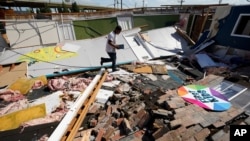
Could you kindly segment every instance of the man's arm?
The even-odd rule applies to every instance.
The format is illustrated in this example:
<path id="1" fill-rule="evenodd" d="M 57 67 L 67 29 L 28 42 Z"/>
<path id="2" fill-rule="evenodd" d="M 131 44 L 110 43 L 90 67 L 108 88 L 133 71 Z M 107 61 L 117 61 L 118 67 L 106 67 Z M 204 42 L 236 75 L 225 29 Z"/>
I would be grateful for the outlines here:
<path id="1" fill-rule="evenodd" d="M 116 45 L 111 41 L 113 40 L 108 40 L 108 44 L 117 49 L 118 49 L 118 45 Z"/>

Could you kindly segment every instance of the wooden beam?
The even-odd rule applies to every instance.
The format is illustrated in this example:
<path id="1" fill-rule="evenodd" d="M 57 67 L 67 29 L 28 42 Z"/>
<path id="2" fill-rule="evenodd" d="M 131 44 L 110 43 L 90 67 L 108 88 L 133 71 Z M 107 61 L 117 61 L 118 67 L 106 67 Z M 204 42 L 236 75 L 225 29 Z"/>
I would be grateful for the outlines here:
<path id="1" fill-rule="evenodd" d="M 106 71 L 99 82 L 98 82 L 96 86 L 93 90 L 93 91 L 90 95 L 90 97 L 88 101 L 86 102 L 88 103 L 83 104 L 81 109 L 78 111 L 78 115 L 76 119 L 72 121 L 70 128 L 69 127 L 67 134 L 63 138 L 63 140 L 70 141 L 74 140 L 75 137 L 82 123 L 86 116 L 90 106 L 92 105 L 96 98 L 96 96 L 98 92 L 106 78 L 108 73 L 106 72 L 108 71 Z"/>

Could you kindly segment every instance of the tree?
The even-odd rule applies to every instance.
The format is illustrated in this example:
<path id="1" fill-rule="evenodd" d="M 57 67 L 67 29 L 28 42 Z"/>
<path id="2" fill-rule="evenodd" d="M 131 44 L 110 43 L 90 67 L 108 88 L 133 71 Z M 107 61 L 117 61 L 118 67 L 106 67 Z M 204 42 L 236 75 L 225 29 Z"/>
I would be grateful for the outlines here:
<path id="1" fill-rule="evenodd" d="M 30 13 L 34 13 L 33 8 L 27 8 L 26 11 Z"/>
<path id="2" fill-rule="evenodd" d="M 69 11 L 64 2 L 62 4 L 62 12 L 65 13 L 69 13 Z"/>
<path id="3" fill-rule="evenodd" d="M 57 7 L 57 9 L 58 13 L 62 13 L 63 9 L 62 11 L 62 7 Z"/>
<path id="4" fill-rule="evenodd" d="M 73 2 L 72 5 L 71 12 L 79 12 L 79 8 L 76 2 Z"/>
<path id="5" fill-rule="evenodd" d="M 38 7 L 36 10 L 37 15 L 38 14 L 40 13 L 40 9 Z"/>
<path id="6" fill-rule="evenodd" d="M 45 6 L 46 7 L 40 8 L 40 12 L 43 13 L 51 13 L 51 9 L 50 8 L 46 3 Z"/>

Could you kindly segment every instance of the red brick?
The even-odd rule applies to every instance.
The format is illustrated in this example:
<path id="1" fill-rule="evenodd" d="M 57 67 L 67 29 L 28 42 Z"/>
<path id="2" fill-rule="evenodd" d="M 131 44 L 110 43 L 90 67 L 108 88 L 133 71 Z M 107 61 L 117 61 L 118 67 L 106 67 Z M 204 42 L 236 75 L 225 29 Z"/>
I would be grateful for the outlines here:
<path id="1" fill-rule="evenodd" d="M 114 133 L 114 135 L 110 137 L 110 140 L 113 141 L 117 141 L 124 137 L 125 137 L 125 135 L 121 135 L 120 130 L 116 130 Z"/>
<path id="2" fill-rule="evenodd" d="M 146 89 L 143 91 L 145 92 L 143 93 L 148 95 L 152 93 L 152 90 L 150 89 Z"/>
<path id="3" fill-rule="evenodd" d="M 186 140 L 193 136 L 194 136 L 195 133 L 194 130 L 190 129 L 185 130 L 187 131 L 181 133 L 181 136 L 183 140 Z"/>
<path id="4" fill-rule="evenodd" d="M 225 125 L 225 123 L 221 121 L 216 121 L 218 122 L 213 123 L 213 125 L 215 128 L 219 128 Z"/>
<path id="5" fill-rule="evenodd" d="M 130 123 L 125 117 L 122 123 L 124 128 L 124 131 L 127 133 L 125 134 L 129 134 L 132 130 Z"/>
<path id="6" fill-rule="evenodd" d="M 109 117 L 109 118 L 106 122 L 104 126 L 104 128 L 108 128 L 110 125 L 111 127 L 114 120 L 114 118 L 113 117 Z"/>
<path id="7" fill-rule="evenodd" d="M 120 118 L 116 119 L 116 122 L 117 126 L 121 126 L 119 125 L 123 122 L 124 118 Z"/>
<path id="8" fill-rule="evenodd" d="M 144 131 L 142 130 L 140 130 L 134 133 L 135 138 L 136 137 L 142 139 L 143 135 L 144 135 Z"/>
<path id="9" fill-rule="evenodd" d="M 155 140 L 158 141 L 166 141 L 167 138 L 167 141 L 174 141 L 170 133 L 172 132 L 176 132 L 173 130 L 169 131 L 169 132 L 165 134 L 161 137 Z"/>
<path id="10" fill-rule="evenodd" d="M 93 103 L 90 107 L 88 111 L 88 113 L 93 113 L 93 114 L 97 112 L 99 110 L 100 106 L 98 103 Z"/>
<path id="11" fill-rule="evenodd" d="M 95 141 L 101 141 L 102 139 L 103 134 L 104 136 L 105 131 L 102 127 L 101 130 L 100 128 L 96 138 L 95 137 Z"/>
<path id="12" fill-rule="evenodd" d="M 111 115 L 112 107 L 109 105 L 106 111 L 106 115 L 109 116 L 111 116 L 110 113 Z"/>
<path id="13" fill-rule="evenodd" d="M 97 120 L 93 118 L 94 119 L 91 119 L 89 123 L 90 127 L 95 127 L 97 124 Z"/>
<path id="14" fill-rule="evenodd" d="M 196 141 L 194 137 L 193 136 L 189 138 L 184 141 Z"/>
<path id="15" fill-rule="evenodd" d="M 207 139 L 205 138 L 208 137 L 210 133 L 210 130 L 207 128 L 202 129 L 200 132 L 199 131 L 196 135 L 195 133 L 195 139 L 198 141 L 203 140 Z"/>
<path id="16" fill-rule="evenodd" d="M 183 131 L 184 132 L 188 129 L 186 127 L 182 126 L 176 129 L 176 130 L 180 135 Z"/>
<path id="17" fill-rule="evenodd" d="M 146 112 L 139 122 L 138 121 L 138 126 L 139 128 L 143 128 L 144 125 L 147 124 L 148 120 L 149 122 L 150 117 L 149 113 Z"/>
<path id="18" fill-rule="evenodd" d="M 113 133 L 114 133 L 115 129 L 111 126 L 110 127 L 109 126 L 103 136 L 105 139 L 105 140 L 109 140 Z"/>
<path id="19" fill-rule="evenodd" d="M 168 94 L 163 94 L 165 95 L 160 96 L 157 101 L 158 104 L 161 104 L 167 100 L 169 96 Z"/>
<path id="20" fill-rule="evenodd" d="M 172 128 L 173 128 L 177 126 L 181 125 L 181 119 L 176 119 L 170 122 L 171 129 Z"/>

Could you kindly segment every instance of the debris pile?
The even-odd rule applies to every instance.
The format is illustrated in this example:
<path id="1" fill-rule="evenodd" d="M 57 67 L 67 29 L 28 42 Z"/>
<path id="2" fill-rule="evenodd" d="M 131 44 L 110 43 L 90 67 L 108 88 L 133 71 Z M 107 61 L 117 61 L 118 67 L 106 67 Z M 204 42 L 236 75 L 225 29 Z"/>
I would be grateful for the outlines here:
<path id="1" fill-rule="evenodd" d="M 171 77 L 164 78 L 162 74 L 155 74 L 133 73 L 124 75 L 124 73 L 110 74 L 113 75 L 115 79 L 120 81 L 117 85 L 111 87 L 103 86 L 102 89 L 113 91 L 113 95 L 108 98 L 105 103 L 96 102 L 91 106 L 79 132 L 75 139 L 83 138 L 91 140 L 125 140 L 153 140 L 162 141 L 167 139 L 170 140 L 198 140 L 229 140 L 229 127 L 233 124 L 249 124 L 245 121 L 249 120 L 248 116 L 242 109 L 232 106 L 229 110 L 220 112 L 211 111 L 189 103 L 185 101 L 177 94 L 177 90 L 180 85 L 177 81 L 171 81 Z M 196 81 L 196 83 L 205 85 L 212 80 L 216 79 L 216 75 L 209 75 L 201 81 Z M 194 81 L 194 79 L 191 81 L 186 81 L 186 84 L 190 83 Z M 175 77 L 180 76 L 175 72 Z M 170 80 L 172 84 L 167 83 Z M 126 66 L 131 70 L 131 67 Z M 189 79 L 182 79 L 185 80 L 191 80 Z M 191 78 L 189 76 L 185 78 Z"/>
<path id="2" fill-rule="evenodd" d="M 217 81 L 221 81 L 225 78 L 212 74 L 203 75 L 205 74 L 187 60 L 185 59 L 180 60 L 176 56 L 142 64 L 121 65 L 119 71 L 108 74 L 105 81 L 100 89 L 95 101 L 90 107 L 80 129 L 74 140 L 80 140 L 84 139 L 91 140 L 155 140 L 159 141 L 168 139 L 173 141 L 178 140 L 229 140 L 229 129 L 231 124 L 249 124 L 249 117 L 244 110 L 234 105 L 228 110 L 218 112 L 202 108 L 186 101 L 178 95 L 178 88 L 184 85 L 193 84 L 205 85 L 209 87 Z M 57 126 L 77 98 L 91 82 L 93 77 L 97 74 L 98 71 L 90 71 L 74 76 L 62 76 L 40 81 L 29 80 L 21 81 L 29 84 L 27 88 L 23 89 L 20 98 L 13 101 L 3 97 L 1 103 L 3 105 L 0 112 L 1 118 L 5 118 L 7 115 L 22 111 L 17 118 L 23 119 L 25 113 L 37 113 L 29 107 L 34 107 L 42 111 L 38 114 L 34 114 L 34 116 L 25 120 L 18 120 L 16 125 L 7 129 L 6 126 L 0 126 L 2 131 L 17 128 L 19 136 L 28 128 L 38 128 L 45 125 L 49 128 L 49 123 L 54 123 L 53 128 Z M 36 138 L 48 138 L 54 130 L 50 129 L 43 133 L 36 135 Z M 9 88 L 2 92 L 1 96 L 6 96 L 6 92 L 15 92 Z M 14 88 L 18 88 L 19 86 L 10 85 Z M 10 94 L 12 97 L 17 95 Z"/>

